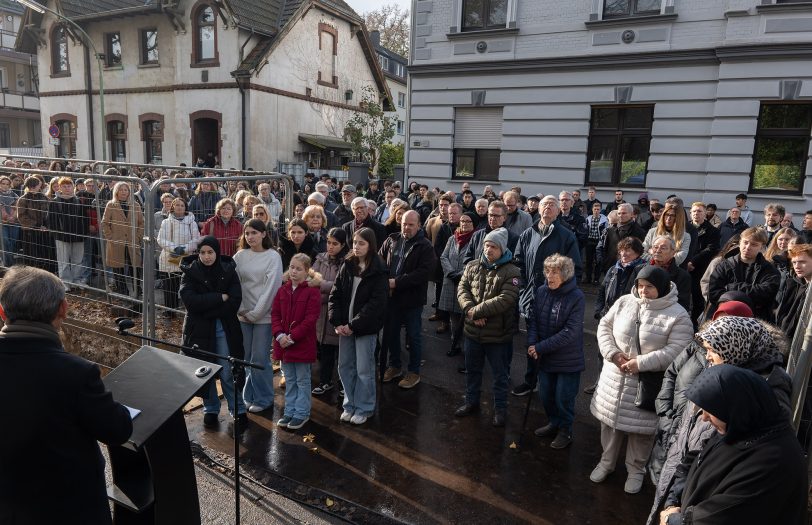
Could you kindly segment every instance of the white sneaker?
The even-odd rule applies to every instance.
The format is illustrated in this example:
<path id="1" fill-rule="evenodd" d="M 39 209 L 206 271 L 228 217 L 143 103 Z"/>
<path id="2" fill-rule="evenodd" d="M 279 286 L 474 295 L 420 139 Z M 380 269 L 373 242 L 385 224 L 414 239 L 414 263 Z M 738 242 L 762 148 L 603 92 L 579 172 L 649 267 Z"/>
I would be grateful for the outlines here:
<path id="1" fill-rule="evenodd" d="M 606 479 L 612 471 L 607 470 L 600 465 L 595 467 L 590 475 L 590 480 L 595 483 L 601 483 L 606 480 Z"/>
<path id="2" fill-rule="evenodd" d="M 349 422 L 352 420 L 353 416 L 352 412 L 345 411 L 341 414 L 340 419 L 340 421 L 345 422 Z"/>
<path id="3" fill-rule="evenodd" d="M 248 412 L 253 413 L 258 413 L 262 412 L 267 409 L 258 405 L 250 405 L 247 409 Z"/>
<path id="4" fill-rule="evenodd" d="M 624 486 L 624 491 L 629 494 L 636 494 L 641 491 L 644 479 L 644 474 L 637 474 L 635 475 L 629 475 Z"/>
<path id="5" fill-rule="evenodd" d="M 351 423 L 357 425 L 361 425 L 365 423 L 367 421 L 368 417 L 360 414 L 354 414 L 350 420 Z"/>

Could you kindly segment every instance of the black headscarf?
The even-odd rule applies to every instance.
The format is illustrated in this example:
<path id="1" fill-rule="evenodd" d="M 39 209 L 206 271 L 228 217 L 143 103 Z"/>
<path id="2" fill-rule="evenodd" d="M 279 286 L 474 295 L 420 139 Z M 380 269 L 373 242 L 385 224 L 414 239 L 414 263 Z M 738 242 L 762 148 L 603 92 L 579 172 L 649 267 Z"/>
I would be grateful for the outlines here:
<path id="1" fill-rule="evenodd" d="M 766 430 L 787 422 L 771 388 L 763 377 L 752 371 L 727 364 L 711 366 L 698 376 L 686 393 L 687 398 L 701 408 L 727 424 L 727 431 L 723 438 L 727 443 L 732 443 L 763 434 Z"/>
<path id="2" fill-rule="evenodd" d="M 643 268 L 638 274 L 635 281 L 635 285 L 638 280 L 643 279 L 654 285 L 658 292 L 658 298 L 665 297 L 670 292 L 671 284 L 670 277 L 666 271 L 656 266 L 648 265 Z"/>
<path id="3" fill-rule="evenodd" d="M 216 255 L 215 261 L 211 266 L 207 266 L 200 262 L 200 266 L 209 279 L 213 280 L 214 278 L 219 276 L 222 272 L 221 257 L 221 251 L 220 244 L 216 237 L 210 235 L 202 238 L 198 244 L 198 250 L 205 246 L 211 247 Z"/>

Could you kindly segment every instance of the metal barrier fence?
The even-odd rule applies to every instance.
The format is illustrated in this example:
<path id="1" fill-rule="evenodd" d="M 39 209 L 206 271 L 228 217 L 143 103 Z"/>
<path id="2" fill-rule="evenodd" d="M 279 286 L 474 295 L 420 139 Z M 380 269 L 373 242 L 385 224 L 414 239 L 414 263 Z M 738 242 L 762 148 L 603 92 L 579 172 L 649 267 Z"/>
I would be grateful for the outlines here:
<path id="1" fill-rule="evenodd" d="M 803 308 L 800 315 L 796 331 L 790 349 L 787 366 L 787 372 L 791 377 L 793 386 L 791 404 L 793 410 L 792 417 L 793 426 L 801 439 L 808 447 L 812 446 L 810 438 L 812 434 L 812 414 L 806 407 L 808 398 L 812 402 L 812 392 L 810 392 L 810 374 L 812 374 L 812 287 L 808 287 Z"/>
<path id="2" fill-rule="evenodd" d="M 223 198 L 229 182 L 244 183 L 249 189 L 256 183 L 277 180 L 284 189 L 283 222 L 293 215 L 293 179 L 279 173 L 204 168 L 202 171 L 214 173 L 214 177 L 190 177 L 183 174 L 198 169 L 189 167 L 75 160 L 79 164 L 88 165 L 93 173 L 24 169 L 0 165 L 0 176 L 40 176 L 44 181 L 41 187 L 32 187 L 17 197 L 0 177 L 0 227 L 0 263 L 4 266 L 21 263 L 40 267 L 58 274 L 65 284 L 69 295 L 82 296 L 82 300 L 142 314 L 142 333 L 155 337 L 156 311 L 182 313 L 177 296 L 177 285 L 180 279 L 177 265 L 162 265 L 175 271 L 158 273 L 161 256 L 172 244 L 171 239 L 160 239 L 160 224 L 164 217 L 161 195 L 168 189 L 170 194 L 181 198 L 194 218 L 191 222 L 197 230 L 214 216 L 215 204 Z M 175 177 L 150 182 L 131 175 L 121 175 L 118 170 L 135 168 L 176 172 Z M 8 159 L 35 163 L 65 160 L 44 157 L 4 156 Z M 63 198 L 59 197 L 58 181 L 64 177 L 77 184 L 64 188 Z M 237 239 L 223 238 L 223 242 L 233 246 Z M 243 210 L 232 209 L 235 222 Z M 93 185 L 76 188 L 90 178 Z M 172 187 L 163 186 L 168 179 Z M 68 195 L 75 196 L 75 201 L 68 199 Z"/>

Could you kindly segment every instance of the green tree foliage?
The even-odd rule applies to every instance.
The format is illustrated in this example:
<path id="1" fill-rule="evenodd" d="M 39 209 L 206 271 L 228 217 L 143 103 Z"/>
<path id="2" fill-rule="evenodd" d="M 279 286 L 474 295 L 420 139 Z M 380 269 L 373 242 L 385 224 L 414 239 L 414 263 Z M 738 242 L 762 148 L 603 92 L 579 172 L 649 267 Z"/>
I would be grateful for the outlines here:
<path id="1" fill-rule="evenodd" d="M 404 144 L 390 144 L 392 143 L 382 145 L 378 169 L 378 174 L 380 177 L 391 178 L 394 174 L 394 166 L 401 164 L 404 164 L 405 152 Z"/>
<path id="2" fill-rule="evenodd" d="M 363 91 L 360 107 L 360 111 L 356 112 L 348 121 L 344 129 L 344 139 L 352 144 L 354 153 L 370 164 L 370 168 L 374 173 L 377 167 L 382 147 L 390 142 L 395 133 L 396 117 L 387 116 L 382 107 L 379 94 L 370 86 L 366 86 Z"/>

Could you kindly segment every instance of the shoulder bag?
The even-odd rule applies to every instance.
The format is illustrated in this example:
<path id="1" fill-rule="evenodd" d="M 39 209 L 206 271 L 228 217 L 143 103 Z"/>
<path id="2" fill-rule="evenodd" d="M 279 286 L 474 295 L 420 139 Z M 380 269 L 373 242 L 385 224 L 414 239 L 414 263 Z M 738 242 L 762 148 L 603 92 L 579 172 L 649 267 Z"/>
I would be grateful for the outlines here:
<path id="1" fill-rule="evenodd" d="M 653 371 L 649 372 L 638 372 L 638 384 L 637 391 L 634 403 L 640 409 L 653 412 L 655 411 L 655 401 L 661 389 L 664 377 L 665 371 Z M 638 357 L 642 352 L 640 341 L 640 315 L 638 306 L 638 314 L 636 324 L 637 331 L 636 336 L 637 349 Z"/>

